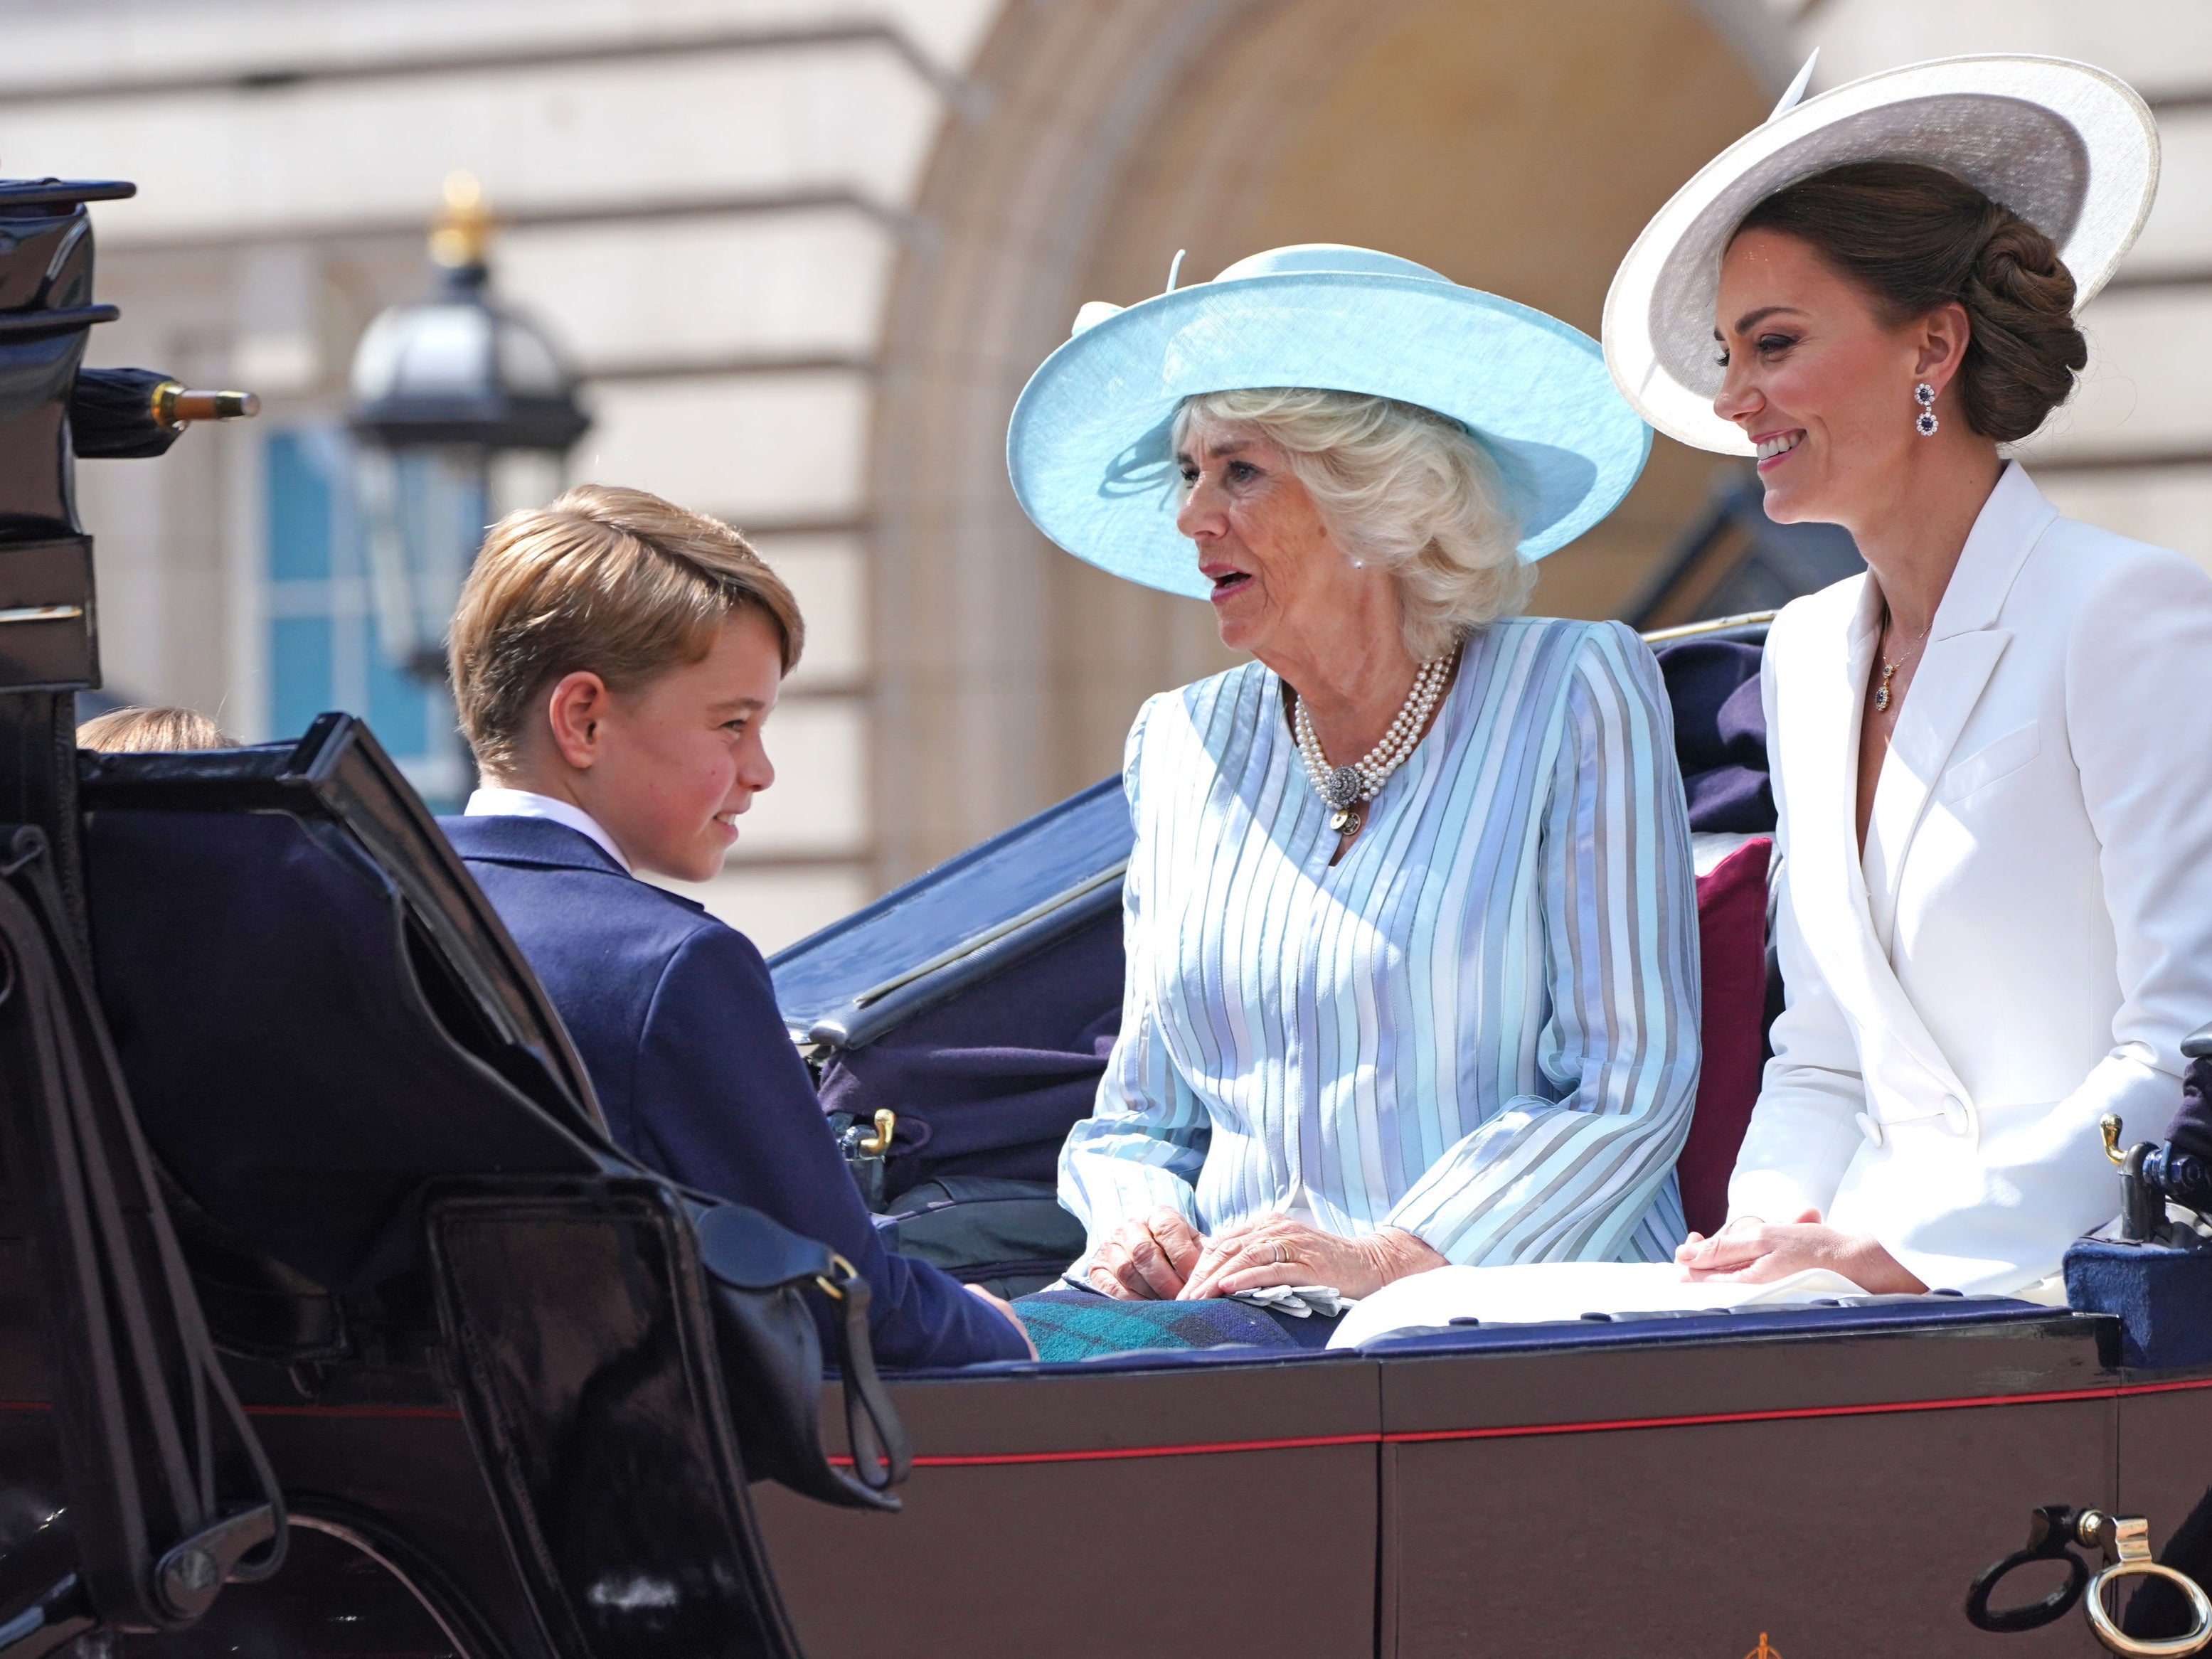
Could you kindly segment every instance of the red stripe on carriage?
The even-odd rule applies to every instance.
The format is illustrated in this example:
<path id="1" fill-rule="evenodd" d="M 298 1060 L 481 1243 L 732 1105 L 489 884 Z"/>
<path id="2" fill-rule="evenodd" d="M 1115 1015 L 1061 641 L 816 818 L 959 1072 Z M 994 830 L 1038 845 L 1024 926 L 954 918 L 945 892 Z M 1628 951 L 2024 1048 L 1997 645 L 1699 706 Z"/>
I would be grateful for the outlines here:
<path id="1" fill-rule="evenodd" d="M 2212 1377 L 2037 1393 L 1788 1408 L 1571 1422 L 1156 1445 L 1139 1447 L 987 1454 L 917 1455 L 913 1461 L 915 1468 L 952 1468 L 1164 1457 L 1358 1444 L 1412 1443 L 1456 1440 L 1504 1438 L 1821 1418 L 1858 1416 L 2122 1398 L 2126 1396 L 2212 1389 Z M 835 1455 L 830 1462 L 849 1468 L 851 1458 Z"/>
<path id="2" fill-rule="evenodd" d="M 2212 1389 L 2212 1376 L 2026 1394 L 1751 1410 L 1737 1412 L 1391 1432 L 1359 1432 L 1308 1437 L 1006 1453 L 916 1455 L 915 1467 L 961 1467 L 1119 1460 L 1354 1445 L 1515 1437 L 2081 1401 Z M 249 1405 L 248 1415 L 274 1417 L 459 1420 L 462 1413 L 450 1407 L 301 1405 Z M 0 1400 L 0 1412 L 42 1413 L 52 1411 L 51 1401 Z M 837 1455 L 828 1461 L 849 1468 L 850 1456 Z"/>
<path id="3" fill-rule="evenodd" d="M 2118 1398 L 2126 1395 L 2212 1388 L 2212 1378 L 2184 1382 L 2123 1386 L 2015 1395 L 1838 1405 L 1565 1423 L 1392 1432 L 1379 1438 L 1391 1443 L 1556 1435 L 1769 1421 L 1887 1414 Z"/>

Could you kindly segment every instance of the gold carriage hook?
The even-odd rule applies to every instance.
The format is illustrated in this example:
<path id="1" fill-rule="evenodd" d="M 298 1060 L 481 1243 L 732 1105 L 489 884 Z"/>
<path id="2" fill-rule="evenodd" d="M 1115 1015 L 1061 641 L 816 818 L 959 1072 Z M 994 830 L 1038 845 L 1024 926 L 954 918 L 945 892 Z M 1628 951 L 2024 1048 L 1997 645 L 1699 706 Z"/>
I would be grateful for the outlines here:
<path id="1" fill-rule="evenodd" d="M 2148 1522 L 2142 1517 L 2112 1516 L 2092 1509 L 2082 1513 L 2076 1524 L 2076 1535 L 2083 1544 L 2100 1547 L 2108 1564 L 2091 1577 L 2082 1595 L 2083 1608 L 2094 1632 L 2110 1652 L 2133 1659 L 2157 1659 L 2199 1654 L 2212 1642 L 2212 1600 L 2192 1577 L 2153 1559 L 2148 1540 Z M 2106 1607 L 2103 1593 L 2106 1586 L 2125 1577 L 2162 1577 L 2174 1585 L 2188 1601 L 2194 1620 L 2193 1629 L 2181 1637 L 2165 1638 L 2133 1638 L 2122 1632 Z"/>

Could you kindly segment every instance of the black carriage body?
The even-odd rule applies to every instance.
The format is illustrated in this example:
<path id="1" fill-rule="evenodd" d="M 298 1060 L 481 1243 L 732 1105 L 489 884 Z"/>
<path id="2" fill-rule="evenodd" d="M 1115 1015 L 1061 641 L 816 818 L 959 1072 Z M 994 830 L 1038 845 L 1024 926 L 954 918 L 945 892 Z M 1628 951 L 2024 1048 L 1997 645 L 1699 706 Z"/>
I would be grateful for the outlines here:
<path id="1" fill-rule="evenodd" d="M 70 694 L 96 678 L 89 548 L 70 507 L 68 402 L 93 304 L 83 201 L 118 190 L 0 186 L 0 1120 L 9 1130 L 0 1216 L 0 1659 L 31 1659 L 94 1638 L 130 1654 L 624 1659 L 632 1655 L 1211 1656 L 2085 1654 L 2096 1650 L 2080 1619 L 2000 1639 L 1966 1624 L 1965 1589 L 2045 1504 L 2146 1514 L 2161 1548 L 2212 1484 L 2212 1357 L 2200 1329 L 1988 1299 L 1864 1297 L 1832 1307 L 1432 1331 L 1342 1352 L 1133 1354 L 1071 1365 L 1001 1364 L 891 1380 L 916 1453 L 901 1515 L 830 1506 L 746 1474 L 758 1429 L 713 1302 L 736 1279 L 685 1195 L 610 1147 L 565 1034 L 495 915 L 364 728 L 329 716 L 298 743 L 191 757 L 76 757 Z M 1103 784 L 873 904 L 775 963 L 793 1035 L 870 1098 L 896 1085 L 898 1042 L 988 1043 L 1042 1021 L 1078 1042 L 1119 982 L 1118 887 L 1130 836 L 1115 787 Z M 285 1565 L 262 1582 L 199 1583 L 179 1551 L 269 1509 L 270 1485 L 290 1522 Z M 33 1179 L 33 1154 L 105 1147 L 107 1165 L 52 1164 L 94 1201 L 79 1215 Z M 823 1440 L 845 1447 L 836 1385 L 822 1392 Z M 947 1128 L 928 1169 L 957 1175 L 963 1152 Z M 199 1599 L 131 1612 L 166 1583 Z M 24 260 L 66 280 L 21 285 Z M 266 1554 L 223 1555 L 240 1579 Z"/>
<path id="2" fill-rule="evenodd" d="M 1981 1654 L 1991 1642 L 1960 1616 L 1966 1586 L 2056 1492 L 2081 1492 L 2077 1504 L 2186 1515 L 2204 1490 L 2172 1466 L 2180 1444 L 2203 1444 L 2202 1396 L 2104 1365 L 2096 1322 L 2021 1306 L 1926 1310 L 1893 1306 L 1656 1322 L 1410 1338 L 1362 1352 L 1232 1364 L 1217 1358 L 1070 1368 L 1041 1376 L 914 1381 L 897 1391 L 920 1450 L 896 1553 L 880 1557 L 912 1620 L 886 1624 L 836 1567 L 872 1547 L 861 1525 L 769 1494 L 760 1507 L 788 1602 L 811 1653 L 929 1655 L 956 1628 L 964 1653 L 1099 1655 L 1261 1651 L 1320 1656 L 1620 1653 L 1741 1655 L 1766 1633 L 1781 1653 Z M 2095 1652 L 2077 1621 L 2020 1643 L 2022 1652 Z M 2138 1438 L 2163 1413 L 2156 1451 Z"/>
<path id="3" fill-rule="evenodd" d="M 955 1628 L 965 1654 L 1277 1653 L 1396 1656 L 1644 1654 L 1953 1654 L 2100 1652 L 2081 1618 L 2002 1638 L 1972 1627 L 1962 1611 L 1969 1582 L 2012 1547 L 2034 1508 L 2056 1502 L 2150 1516 L 2160 1546 L 2193 1513 L 2212 1513 L 2212 1352 L 2201 1329 L 2141 1347 L 2120 1318 L 1990 1297 L 1847 1297 L 1834 1306 L 1679 1316 L 1619 1316 L 1402 1334 L 1348 1353 L 1128 1355 L 1068 1365 L 1002 1365 L 902 1381 L 894 1389 L 918 1449 L 894 1571 L 917 1620 L 887 1623 L 848 1593 L 842 1565 L 866 1547 L 866 1523 L 766 1493 L 760 1512 L 798 1629 L 817 1655 L 932 1654 Z M 872 1045 L 944 1056 L 968 1044 L 1066 1043 L 1120 991 L 1120 878 L 1133 838 L 1117 782 L 1107 781 L 960 857 L 772 960 L 788 1027 L 854 1108 L 891 1103 L 905 1068 Z M 941 1170 L 929 1158 L 963 1107 L 948 1106 L 911 1155 L 893 1151 L 890 1189 Z M 1701 629 L 1701 638 L 1759 645 L 1761 620 Z M 2197 1285 L 2212 1284 L 2212 1262 L 2186 1261 Z M 1038 1010 L 1038 987 L 1074 1005 Z"/>

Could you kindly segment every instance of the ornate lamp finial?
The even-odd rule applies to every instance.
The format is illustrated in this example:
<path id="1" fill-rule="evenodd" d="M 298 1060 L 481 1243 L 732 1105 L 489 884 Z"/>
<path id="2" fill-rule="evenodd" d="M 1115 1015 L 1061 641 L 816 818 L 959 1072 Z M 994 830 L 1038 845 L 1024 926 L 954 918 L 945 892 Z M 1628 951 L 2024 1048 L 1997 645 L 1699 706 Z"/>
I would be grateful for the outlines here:
<path id="1" fill-rule="evenodd" d="M 430 258 L 439 265 L 450 269 L 483 266 L 492 221 L 477 178 L 469 171 L 457 170 L 448 174 L 443 187 L 444 207 L 434 227 L 429 240 Z"/>

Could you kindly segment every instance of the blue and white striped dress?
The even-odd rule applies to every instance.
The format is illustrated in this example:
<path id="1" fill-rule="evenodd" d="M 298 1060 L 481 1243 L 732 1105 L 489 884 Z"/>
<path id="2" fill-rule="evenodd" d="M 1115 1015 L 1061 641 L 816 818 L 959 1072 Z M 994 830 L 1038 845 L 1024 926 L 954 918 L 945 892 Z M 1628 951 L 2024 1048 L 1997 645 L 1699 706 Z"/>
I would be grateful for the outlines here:
<path id="1" fill-rule="evenodd" d="M 1367 827 L 1337 866 L 1326 811 L 1301 769 L 1278 677 L 1256 662 L 1148 701 L 1130 732 L 1124 778 L 1137 831 L 1124 896 L 1127 969 L 1123 1020 L 1091 1116 L 1073 1129 L 1060 1160 L 1060 1195 L 1098 1244 L 1122 1222 L 1165 1204 L 1206 1233 L 1278 1210 L 1345 1236 L 1395 1225 L 1419 1235 L 1454 1264 L 1668 1259 L 1685 1231 L 1672 1168 L 1690 1121 L 1699 1060 L 1698 939 L 1689 835 L 1665 689 L 1647 647 L 1622 624 L 1527 618 L 1499 621 L 1472 637 L 1432 730 L 1370 806 Z"/>

